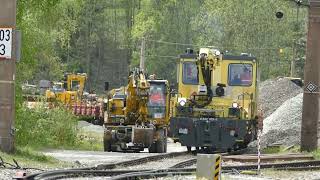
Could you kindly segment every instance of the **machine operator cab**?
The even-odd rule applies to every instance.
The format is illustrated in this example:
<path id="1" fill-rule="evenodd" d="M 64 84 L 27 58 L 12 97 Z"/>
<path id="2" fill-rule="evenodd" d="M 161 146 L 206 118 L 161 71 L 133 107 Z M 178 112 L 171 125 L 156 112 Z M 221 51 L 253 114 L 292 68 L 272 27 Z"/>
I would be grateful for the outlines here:
<path id="1" fill-rule="evenodd" d="M 175 104 L 172 108 L 173 114 L 170 120 L 170 129 L 173 137 L 181 142 L 183 146 L 192 147 L 207 147 L 212 149 L 227 150 L 247 144 L 254 138 L 255 130 L 253 126 L 257 113 L 257 65 L 256 58 L 248 55 L 237 55 L 239 56 L 224 55 L 215 49 L 205 48 L 201 48 L 199 54 L 190 53 L 190 51 L 185 54 L 181 55 L 177 65 L 177 75 L 178 91 L 174 100 Z"/>
<path id="2" fill-rule="evenodd" d="M 168 94 L 169 88 L 169 84 L 167 80 L 148 80 L 149 84 L 150 82 L 149 100 L 147 105 L 148 109 L 148 119 L 152 119 L 150 120 L 155 124 L 162 124 L 164 125 L 168 123 L 169 119 L 169 92 Z"/>

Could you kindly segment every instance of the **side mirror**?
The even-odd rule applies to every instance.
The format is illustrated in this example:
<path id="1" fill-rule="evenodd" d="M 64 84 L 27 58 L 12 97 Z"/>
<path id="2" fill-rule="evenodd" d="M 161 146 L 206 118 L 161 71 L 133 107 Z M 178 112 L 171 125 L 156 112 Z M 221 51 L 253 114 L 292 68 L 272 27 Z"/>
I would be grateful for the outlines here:
<path id="1" fill-rule="evenodd" d="M 109 82 L 105 82 L 104 86 L 104 90 L 107 91 L 109 90 Z"/>

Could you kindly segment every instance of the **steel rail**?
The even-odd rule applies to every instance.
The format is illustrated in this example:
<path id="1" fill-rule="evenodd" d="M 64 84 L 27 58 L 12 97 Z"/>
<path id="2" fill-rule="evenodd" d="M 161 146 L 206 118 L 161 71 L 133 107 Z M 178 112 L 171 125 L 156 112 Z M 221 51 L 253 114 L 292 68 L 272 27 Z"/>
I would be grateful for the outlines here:
<path id="1" fill-rule="evenodd" d="M 182 175 L 190 175 L 196 172 L 196 168 L 178 168 L 176 169 L 150 170 L 119 170 L 113 171 L 107 170 L 109 171 L 103 170 L 61 170 L 48 172 L 40 174 L 30 179 L 59 179 L 69 177 L 77 177 L 81 176 L 82 177 L 103 176 L 112 177 L 112 179 L 117 179 L 117 180 L 121 179 L 142 178 L 150 178 L 167 176 Z M 304 161 L 300 162 L 278 163 L 261 164 L 261 169 L 287 170 L 307 170 L 320 169 L 320 161 Z M 222 166 L 223 171 L 231 171 L 238 170 L 236 171 L 251 170 L 256 170 L 258 166 L 254 165 L 242 165 L 238 166 Z"/>
<path id="2" fill-rule="evenodd" d="M 183 168 L 194 165 L 195 163 L 196 165 L 197 159 L 193 158 L 195 159 L 191 159 L 184 161 L 180 162 L 170 167 L 171 168 L 173 169 L 178 168 Z"/>
<path id="3" fill-rule="evenodd" d="M 113 180 L 120 180 L 135 179 L 154 178 L 167 176 L 184 175 L 191 175 L 195 173 L 196 172 L 196 168 L 185 168 L 183 169 L 171 169 L 171 171 L 166 171 L 156 172 L 158 171 L 150 172 L 144 172 L 130 173 L 116 176 L 111 178 Z M 305 161 L 301 162 L 279 163 L 261 164 L 260 168 L 263 169 L 286 170 L 293 170 L 302 171 L 320 169 L 320 161 Z M 225 172 L 230 172 L 248 170 L 257 170 L 257 165 L 243 165 L 239 166 L 222 166 L 222 171 Z M 175 170 L 177 171 L 172 171 Z"/>
<path id="4" fill-rule="evenodd" d="M 151 177 L 161 177 L 165 175 L 188 175 L 194 173 L 196 170 L 196 168 L 171 168 L 173 169 L 153 170 L 148 169 L 140 170 L 112 170 L 114 171 L 108 170 L 79 170 L 75 169 L 71 170 L 65 170 L 51 171 L 43 173 L 38 174 L 35 176 L 27 178 L 25 179 L 57 179 L 69 177 L 79 177 L 79 176 L 83 177 L 102 176 L 106 176 L 118 179 L 142 178 Z M 301 170 L 320 169 L 320 160 L 314 160 L 312 161 L 291 162 L 283 163 L 277 163 L 261 164 L 261 169 L 287 170 Z M 238 170 L 236 171 L 251 170 L 256 170 L 258 165 L 241 165 L 239 166 L 222 166 L 222 171 L 231 171 Z"/>
<path id="5" fill-rule="evenodd" d="M 167 158 L 171 158 L 184 155 L 191 154 L 189 153 L 193 154 L 197 151 L 187 152 L 189 151 L 184 151 L 182 152 L 174 152 L 149 156 L 132 160 L 115 163 L 107 164 L 102 164 L 92 167 L 77 168 L 71 169 L 61 170 L 57 170 L 49 171 L 41 173 L 35 173 L 28 176 L 24 179 L 42 179 L 39 177 L 44 177 L 48 176 L 49 177 L 52 175 L 56 176 L 60 175 L 64 178 L 63 174 L 69 174 L 69 175 L 77 173 L 83 173 L 81 174 L 88 173 L 94 173 L 96 172 L 101 174 L 102 172 L 98 170 L 109 170 L 114 169 L 118 167 L 125 167 L 143 164 L 150 162 L 155 161 L 161 160 Z M 196 159 L 194 159 L 189 162 L 182 162 L 170 168 L 181 168 L 185 167 L 190 166 L 196 163 Z M 219 153 L 224 156 L 242 153 L 242 151 L 234 151 L 236 152 L 228 153 Z M 108 171 L 107 174 L 109 173 L 113 174 L 115 172 Z M 123 173 L 130 172 L 134 172 L 132 171 L 123 171 Z M 220 152 L 215 152 L 218 153 Z"/>
<path id="6" fill-rule="evenodd" d="M 182 151 L 184 152 L 175 152 L 160 154 L 145 157 L 116 163 L 106 164 L 101 164 L 96 166 L 90 167 L 78 168 L 62 170 L 56 170 L 39 173 L 32 174 L 26 177 L 26 179 L 36 179 L 41 176 L 43 175 L 52 174 L 61 174 L 70 172 L 70 174 L 78 172 L 83 171 L 83 173 L 88 172 L 95 172 L 95 169 L 99 171 L 96 173 L 100 173 L 99 170 L 107 170 L 114 169 L 118 167 L 125 167 L 143 164 L 150 162 L 155 161 L 161 160 L 167 158 L 171 158 L 184 155 L 191 154 L 187 151 Z M 191 152 L 192 153 L 195 153 L 193 152 L 195 151 Z M 130 172 L 132 171 L 127 171 Z"/>
<path id="7" fill-rule="evenodd" d="M 117 167 L 126 167 L 136 165 L 144 164 L 149 162 L 161 160 L 167 158 L 171 158 L 184 155 L 190 154 L 190 152 L 184 151 L 182 152 L 175 152 L 163 154 L 153 155 L 155 156 L 149 156 L 132 160 L 120 162 L 118 163 L 109 164 L 105 164 L 97 165 L 96 168 L 98 170 L 109 169 L 113 169 Z"/>

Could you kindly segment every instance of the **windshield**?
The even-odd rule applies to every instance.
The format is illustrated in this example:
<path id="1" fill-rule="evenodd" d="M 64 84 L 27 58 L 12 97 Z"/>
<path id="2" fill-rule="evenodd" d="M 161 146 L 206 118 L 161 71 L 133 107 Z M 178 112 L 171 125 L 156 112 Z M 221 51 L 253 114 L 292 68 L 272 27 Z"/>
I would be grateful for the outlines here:
<path id="1" fill-rule="evenodd" d="M 71 91 L 75 91 L 79 90 L 80 86 L 80 81 L 76 81 L 72 80 L 71 83 Z"/>
<path id="2" fill-rule="evenodd" d="M 229 67 L 228 84 L 231 86 L 251 86 L 252 84 L 252 65 L 250 64 L 230 64 Z"/>
<path id="3" fill-rule="evenodd" d="M 198 84 L 198 72 L 197 65 L 193 62 L 184 62 L 183 65 L 183 83 L 186 84 L 196 84 L 194 85 Z"/>
<path id="4" fill-rule="evenodd" d="M 166 100 L 165 89 L 166 87 L 164 83 L 158 84 L 150 83 L 150 90 L 148 106 L 148 113 L 150 118 L 163 118 L 165 117 L 166 107 Z"/>

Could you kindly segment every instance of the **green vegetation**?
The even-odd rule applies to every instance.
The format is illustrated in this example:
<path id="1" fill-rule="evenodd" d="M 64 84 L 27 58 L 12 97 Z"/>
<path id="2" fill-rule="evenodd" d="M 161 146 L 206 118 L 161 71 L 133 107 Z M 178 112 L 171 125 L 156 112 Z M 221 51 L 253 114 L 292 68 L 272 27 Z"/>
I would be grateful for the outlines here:
<path id="1" fill-rule="evenodd" d="M 103 135 L 101 132 L 100 134 L 93 132 L 89 132 L 80 130 L 78 133 L 78 141 L 76 148 L 79 149 L 84 150 L 99 151 L 103 151 Z"/>
<path id="2" fill-rule="evenodd" d="M 76 132 L 77 119 L 68 111 L 63 108 L 58 108 L 48 109 L 44 107 L 40 106 L 33 109 L 29 109 L 23 106 L 17 110 L 16 121 L 16 144 L 19 146 L 43 147 L 60 147 L 75 146 L 77 139 L 77 130 Z"/>
<path id="3" fill-rule="evenodd" d="M 41 104 L 33 109 L 30 109 L 23 106 L 18 108 L 16 118 L 16 142 L 17 146 L 22 147 L 32 147 L 32 149 L 55 148 L 71 149 L 94 150 L 102 150 L 102 138 L 103 134 L 98 134 L 80 131 L 77 127 L 77 123 L 78 119 L 71 112 L 67 110 L 62 107 L 58 107 L 51 109 L 46 108 L 43 104 L 39 103 Z"/>
<path id="4" fill-rule="evenodd" d="M 262 80 L 277 76 L 289 76 L 290 62 L 294 58 L 298 76 L 302 77 L 305 57 L 306 13 L 305 9 L 301 9 L 297 19 L 295 2 L 285 1 L 271 1 L 267 0 L 253 1 L 215 0 L 96 0 L 18 0 L 17 28 L 23 32 L 22 58 L 21 62 L 17 63 L 16 94 L 16 143 L 18 147 L 47 148 L 53 147 L 74 148 L 85 148 L 90 144 L 89 148 L 98 150 L 102 148 L 99 144 L 99 137 L 89 141 L 78 139 L 76 129 L 76 118 L 61 108 L 57 108 L 50 110 L 42 107 L 34 110 L 29 110 L 22 105 L 21 90 L 21 83 L 26 82 L 37 84 L 40 79 L 55 80 L 60 80 L 64 72 L 87 72 L 89 77 L 86 90 L 95 90 L 102 93 L 105 80 L 110 82 L 111 88 L 118 87 L 125 84 L 129 68 L 138 65 L 141 41 L 143 37 L 146 42 L 146 64 L 148 73 L 155 73 L 158 77 L 168 79 L 173 85 L 175 81 L 175 58 L 187 48 L 192 48 L 196 50 L 201 46 L 211 45 L 229 54 L 251 53 L 259 58 Z M 277 11 L 284 11 L 284 17 L 280 20 L 274 16 Z"/>
<path id="5" fill-rule="evenodd" d="M 30 148 L 26 147 L 18 147 L 13 154 L 7 154 L 0 151 L 0 157 L 6 162 L 13 164 L 13 159 L 15 159 L 21 167 L 29 167 L 40 168 L 49 167 L 70 167 L 69 163 L 59 161 L 51 157 L 49 157 L 37 152 Z"/>
<path id="6" fill-rule="evenodd" d="M 146 41 L 146 65 L 149 73 L 156 73 L 158 77 L 168 79 L 171 83 L 175 83 L 175 58 L 189 47 L 197 49 L 201 46 L 210 45 L 232 54 L 238 54 L 245 52 L 255 55 L 259 59 L 262 79 L 278 76 L 288 76 L 290 69 L 290 60 L 295 59 L 297 74 L 295 75 L 302 77 L 305 55 L 306 27 L 306 9 L 300 7 L 298 19 L 296 15 L 297 7 L 293 1 L 271 1 L 267 0 L 255 1 L 246 0 L 241 2 L 230 0 L 125 0 L 75 0 L 59 1 L 45 0 L 41 1 L 33 0 L 21 0 L 18 4 L 18 27 L 23 33 L 23 52 L 22 59 L 18 66 L 17 74 L 19 82 L 28 81 L 37 83 L 39 79 L 58 80 L 64 72 L 85 72 L 89 74 L 88 90 L 93 89 L 99 92 L 103 92 L 103 85 L 105 81 L 110 82 L 111 87 L 118 87 L 126 83 L 129 66 L 134 67 L 138 65 L 141 41 L 144 37 Z M 275 15 L 276 11 L 282 11 L 284 15 L 283 19 L 277 19 Z"/>
<path id="7" fill-rule="evenodd" d="M 318 149 L 314 151 L 313 150 L 312 154 L 315 159 L 319 160 L 320 158 L 320 149 Z"/>

